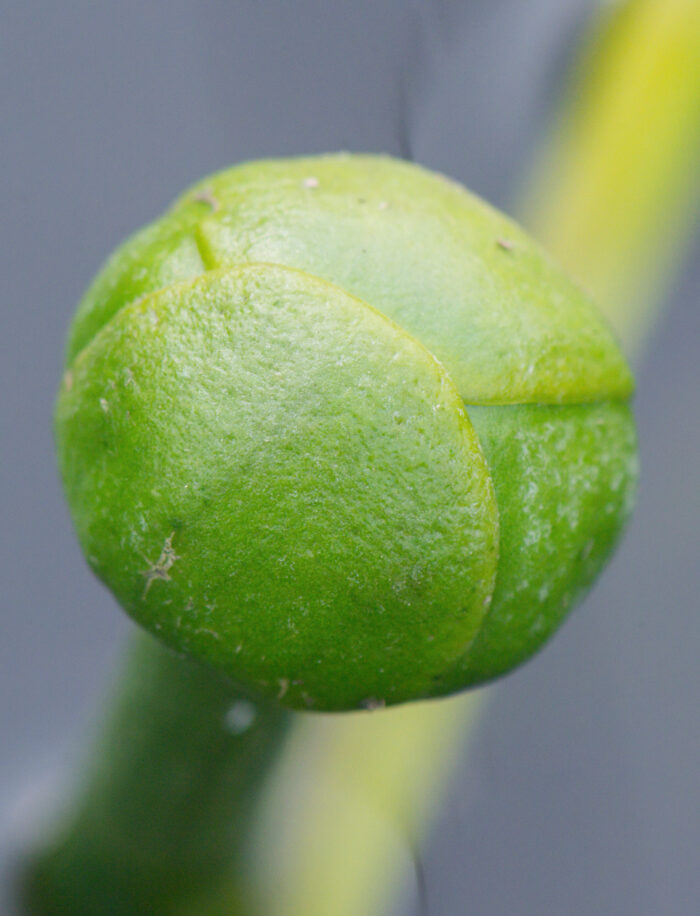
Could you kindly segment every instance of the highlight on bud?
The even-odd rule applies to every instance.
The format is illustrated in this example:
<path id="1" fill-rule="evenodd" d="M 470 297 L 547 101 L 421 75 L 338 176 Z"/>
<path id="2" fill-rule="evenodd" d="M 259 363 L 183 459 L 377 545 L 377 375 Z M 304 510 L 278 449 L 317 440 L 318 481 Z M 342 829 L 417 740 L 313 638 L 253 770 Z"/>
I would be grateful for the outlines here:
<path id="1" fill-rule="evenodd" d="M 584 295 L 518 226 L 452 181 L 389 157 L 342 154 L 244 164 L 212 176 L 185 193 L 164 216 L 126 241 L 107 262 L 86 294 L 73 321 L 56 417 L 59 463 L 79 539 L 90 564 L 132 617 L 171 646 L 215 665 L 238 683 L 292 707 L 316 710 L 366 708 L 448 694 L 499 676 L 528 658 L 546 641 L 609 557 L 631 508 L 637 468 L 631 374 L 610 332 Z"/>

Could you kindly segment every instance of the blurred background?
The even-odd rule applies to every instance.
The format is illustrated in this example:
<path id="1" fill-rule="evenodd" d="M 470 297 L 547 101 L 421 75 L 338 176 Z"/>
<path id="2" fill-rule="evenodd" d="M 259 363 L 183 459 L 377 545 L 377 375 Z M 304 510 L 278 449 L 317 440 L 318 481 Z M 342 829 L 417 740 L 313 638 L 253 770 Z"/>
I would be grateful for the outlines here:
<path id="1" fill-rule="evenodd" d="M 76 302 L 101 261 L 124 236 L 158 214 L 181 189 L 208 172 L 247 158 L 342 149 L 390 152 L 446 172 L 510 213 L 517 207 L 567 83 L 576 49 L 603 5 L 589 0 L 406 0 L 313 2 L 309 0 L 159 0 L 100 3 L 4 2 L 0 36 L 2 259 L 2 428 L 3 600 L 0 648 L 0 844 L 7 857 L 47 775 L 71 765 L 108 685 L 129 626 L 112 599 L 87 570 L 75 541 L 55 470 L 50 422 L 65 333 Z M 393 916 L 600 914 L 692 916 L 700 899 L 700 697 L 699 428 L 700 238 L 685 228 L 662 310 L 639 361 L 637 404 L 643 474 L 637 513 L 612 566 L 556 639 L 536 660 L 491 689 L 487 709 L 447 792 L 447 804 L 419 852 L 422 891 L 407 886 Z"/>

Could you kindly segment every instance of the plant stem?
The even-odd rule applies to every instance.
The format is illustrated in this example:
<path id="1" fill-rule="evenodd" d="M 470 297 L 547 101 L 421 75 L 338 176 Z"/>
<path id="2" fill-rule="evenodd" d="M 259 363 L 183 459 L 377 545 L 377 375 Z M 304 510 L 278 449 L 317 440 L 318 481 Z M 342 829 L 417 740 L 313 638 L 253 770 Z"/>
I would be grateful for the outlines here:
<path id="1" fill-rule="evenodd" d="M 545 140 L 518 210 L 525 224 L 592 291 L 633 357 L 639 353 L 661 306 L 663 294 L 684 252 L 698 211 L 697 163 L 700 156 L 700 0 L 627 0 L 593 18 L 589 42 L 584 44 L 552 131 Z M 450 700 L 346 718 L 304 720 L 296 724 L 288 752 L 280 762 L 266 806 L 268 823 L 282 824 L 300 796 L 304 798 L 304 828 L 293 832 L 267 828 L 256 852 L 260 886 L 268 888 L 266 916 L 377 916 L 386 912 L 393 892 L 411 881 L 410 861 L 398 854 L 394 813 L 399 807 L 406 841 L 419 843 L 430 827 L 456 761 L 479 722 L 489 689 Z M 359 787 L 372 783 L 379 755 L 383 778 L 364 796 Z M 313 755 L 313 777 L 309 778 L 308 761 Z M 274 891 L 284 887 L 284 899 Z"/>
<path id="2" fill-rule="evenodd" d="M 662 304 L 663 293 L 689 244 L 700 203 L 698 164 L 700 153 L 700 2 L 696 0 L 628 0 L 615 4 L 595 18 L 573 69 L 563 103 L 539 154 L 519 209 L 528 227 L 556 258 L 592 292 L 630 352 L 639 351 Z"/>
<path id="3" fill-rule="evenodd" d="M 398 886 L 421 888 L 420 851 L 424 834 L 441 810 L 441 803 L 456 760 L 480 717 L 485 691 L 476 691 L 459 696 L 362 713 L 300 717 L 268 786 L 253 838 L 254 865 L 260 910 L 266 916 L 365 916 L 389 913 Z"/>
<path id="4" fill-rule="evenodd" d="M 138 637 L 129 660 L 125 684 L 98 750 L 76 813 L 54 845 L 34 862 L 27 887 L 30 912 L 38 914 L 183 914 L 239 916 L 252 912 L 255 899 L 265 916 L 370 916 L 385 912 L 396 883 L 410 879 L 413 852 L 435 814 L 451 768 L 476 722 L 484 693 L 399 709 L 343 716 L 298 716 L 288 753 L 280 754 L 290 716 L 258 703 L 254 723 L 237 735 L 251 701 L 205 668 L 171 655 L 147 637 Z M 538 237 L 590 287 L 632 351 L 639 348 L 697 210 L 695 167 L 700 146 L 700 4 L 695 0 L 633 0 L 623 4 L 585 49 L 563 115 L 543 149 L 521 213 Z M 257 839 L 244 887 L 242 856 L 252 849 L 251 816 L 273 757 L 280 757 L 255 830 Z"/>
<path id="5" fill-rule="evenodd" d="M 284 741 L 290 716 L 279 708 L 253 701 L 211 670 L 170 652 L 149 636 L 138 633 L 130 648 L 120 691 L 85 775 L 76 808 L 54 843 L 29 866 L 24 887 L 27 911 L 38 914 L 93 914 L 204 913 L 196 900 L 228 880 L 245 847 L 252 806 L 271 760 Z M 226 914 L 242 914 L 246 889 L 229 887 Z"/>

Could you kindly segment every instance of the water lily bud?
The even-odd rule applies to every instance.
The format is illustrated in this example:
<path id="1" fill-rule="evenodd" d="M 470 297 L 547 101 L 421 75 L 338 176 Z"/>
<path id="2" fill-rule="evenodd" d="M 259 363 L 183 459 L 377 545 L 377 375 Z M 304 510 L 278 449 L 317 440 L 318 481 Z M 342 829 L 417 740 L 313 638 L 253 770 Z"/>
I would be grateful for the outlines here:
<path id="1" fill-rule="evenodd" d="M 628 405 L 632 376 L 609 331 L 586 297 L 519 227 L 458 185 L 420 168 L 385 157 L 332 155 L 245 164 L 214 175 L 187 192 L 164 216 L 125 242 L 106 263 L 84 298 L 73 321 L 56 422 L 60 467 L 78 535 L 90 565 L 132 617 L 169 645 L 214 664 L 238 683 L 296 708 L 322 710 L 368 707 L 448 694 L 503 674 L 530 656 L 547 640 L 608 558 L 631 508 L 636 471 L 635 432 Z"/>

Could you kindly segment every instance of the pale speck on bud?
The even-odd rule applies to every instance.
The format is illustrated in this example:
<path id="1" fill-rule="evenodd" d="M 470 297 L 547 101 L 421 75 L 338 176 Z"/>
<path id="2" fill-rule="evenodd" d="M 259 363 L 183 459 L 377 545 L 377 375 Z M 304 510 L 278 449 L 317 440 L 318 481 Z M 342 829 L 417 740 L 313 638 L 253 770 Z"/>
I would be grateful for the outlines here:
<path id="1" fill-rule="evenodd" d="M 225 718 L 225 727 L 231 733 L 236 735 L 241 734 L 248 730 L 253 723 L 256 717 L 256 708 L 254 704 L 247 700 L 242 699 L 237 701 L 226 711 Z"/>

